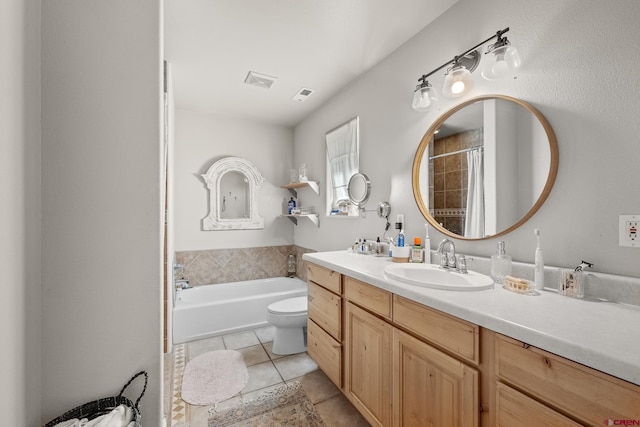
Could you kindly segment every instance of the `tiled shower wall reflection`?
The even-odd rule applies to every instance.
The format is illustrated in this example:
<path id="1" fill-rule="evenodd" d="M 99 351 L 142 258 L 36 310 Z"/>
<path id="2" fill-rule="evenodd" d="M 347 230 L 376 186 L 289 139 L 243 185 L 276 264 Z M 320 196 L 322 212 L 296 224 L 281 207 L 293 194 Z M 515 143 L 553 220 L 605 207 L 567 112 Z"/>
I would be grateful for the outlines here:
<path id="1" fill-rule="evenodd" d="M 462 150 L 483 145 L 483 128 L 462 132 L 435 140 L 433 144 L 433 153 L 429 155 L 438 157 L 430 161 L 430 170 L 434 172 L 429 181 L 433 183 L 430 195 L 430 204 L 434 218 L 447 229 L 455 234 L 464 235 L 466 210 L 466 203 L 468 187 L 468 169 L 466 153 L 448 154 Z"/>
<path id="2" fill-rule="evenodd" d="M 302 254 L 315 251 L 292 245 L 278 246 L 251 248 L 187 251 L 176 252 L 176 262 L 185 268 L 177 278 L 187 278 L 191 286 L 195 286 L 287 276 L 287 260 L 289 254 L 295 254 L 297 263 L 296 276 L 306 281 L 306 263 L 302 259 Z"/>

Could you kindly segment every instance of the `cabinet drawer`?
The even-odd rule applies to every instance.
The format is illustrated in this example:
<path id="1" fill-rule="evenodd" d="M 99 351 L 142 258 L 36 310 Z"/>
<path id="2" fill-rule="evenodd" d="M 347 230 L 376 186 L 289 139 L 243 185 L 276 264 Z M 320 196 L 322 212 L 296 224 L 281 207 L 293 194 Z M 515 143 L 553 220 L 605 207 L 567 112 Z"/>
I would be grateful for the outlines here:
<path id="1" fill-rule="evenodd" d="M 542 350 L 497 334 L 495 344 L 495 374 L 502 380 L 578 419 L 592 425 L 601 425 L 604 419 L 638 419 L 640 404 L 640 387 Z"/>
<path id="2" fill-rule="evenodd" d="M 342 336 L 341 333 L 342 328 L 341 297 L 319 286 L 312 282 L 308 282 L 308 317 L 314 321 L 318 325 L 337 340 L 340 341 Z"/>
<path id="3" fill-rule="evenodd" d="M 581 425 L 546 406 L 513 389 L 501 383 L 497 383 L 497 421 L 496 425 L 499 427 L 527 427 L 531 426 L 542 427 L 578 427 Z"/>
<path id="4" fill-rule="evenodd" d="M 338 388 L 342 388 L 342 348 L 340 343 L 335 340 L 316 324 L 311 320 L 309 320 L 307 330 L 307 351 L 310 357 L 316 362 L 319 367 L 330 379 Z"/>
<path id="5" fill-rule="evenodd" d="M 479 326 L 454 317 L 399 296 L 394 295 L 394 323 L 447 350 L 475 364 L 479 364 Z"/>
<path id="6" fill-rule="evenodd" d="M 307 263 L 307 277 L 308 281 L 312 281 L 321 286 L 339 295 L 342 294 L 341 275 L 336 272 L 312 263 Z"/>
<path id="7" fill-rule="evenodd" d="M 392 294 L 386 291 L 345 276 L 344 279 L 344 292 L 345 298 L 364 308 L 368 309 L 374 313 L 391 320 L 392 312 Z"/>

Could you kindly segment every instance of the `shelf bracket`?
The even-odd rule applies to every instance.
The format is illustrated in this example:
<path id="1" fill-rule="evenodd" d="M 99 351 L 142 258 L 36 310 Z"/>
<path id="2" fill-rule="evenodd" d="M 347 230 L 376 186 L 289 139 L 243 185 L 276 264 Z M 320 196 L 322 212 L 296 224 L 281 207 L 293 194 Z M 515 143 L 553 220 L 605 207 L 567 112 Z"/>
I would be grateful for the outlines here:
<path id="1" fill-rule="evenodd" d="M 311 187 L 316 194 L 319 195 L 319 186 L 318 182 L 314 181 L 308 181 L 307 183 L 309 187 Z"/>

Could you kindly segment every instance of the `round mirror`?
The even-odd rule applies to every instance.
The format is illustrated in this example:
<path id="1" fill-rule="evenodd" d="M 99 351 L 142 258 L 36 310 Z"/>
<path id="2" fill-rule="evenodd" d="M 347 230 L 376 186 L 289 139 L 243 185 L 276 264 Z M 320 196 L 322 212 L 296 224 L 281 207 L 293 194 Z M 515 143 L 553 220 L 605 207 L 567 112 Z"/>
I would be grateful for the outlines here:
<path id="1" fill-rule="evenodd" d="M 542 205 L 553 187 L 558 167 L 558 150 L 556 138 L 550 125 L 541 113 L 524 101 L 501 95 L 475 97 L 458 105 L 440 116 L 422 138 L 414 158 L 412 179 L 414 198 L 425 219 L 439 231 L 451 237 L 468 240 L 485 239 L 506 234 L 526 222 Z"/>
<path id="2" fill-rule="evenodd" d="M 359 173 L 355 173 L 350 179 L 348 185 L 348 194 L 350 202 L 354 205 L 358 207 L 364 206 L 369 197 L 370 193 L 370 182 L 368 178 L 365 174 Z"/>

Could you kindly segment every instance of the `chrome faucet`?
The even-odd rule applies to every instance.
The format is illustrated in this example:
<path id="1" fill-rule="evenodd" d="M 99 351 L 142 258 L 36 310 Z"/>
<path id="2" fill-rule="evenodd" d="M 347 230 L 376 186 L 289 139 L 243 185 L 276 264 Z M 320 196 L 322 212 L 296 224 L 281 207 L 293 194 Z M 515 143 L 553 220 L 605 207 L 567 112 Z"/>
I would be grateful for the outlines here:
<path id="1" fill-rule="evenodd" d="M 176 290 L 182 290 L 191 288 L 190 283 L 189 285 L 189 280 L 185 279 L 179 279 L 175 280 L 175 286 Z"/>
<path id="2" fill-rule="evenodd" d="M 177 263 L 173 265 L 174 279 L 175 290 L 181 290 L 191 288 L 189 284 L 189 280 L 185 278 L 183 274 L 184 270 L 184 266 Z M 177 277 L 180 276 L 180 278 Z"/>
<path id="3" fill-rule="evenodd" d="M 446 238 L 441 241 L 439 245 L 436 253 L 440 256 L 440 267 L 446 269 L 456 269 L 457 265 L 456 260 L 455 246 L 454 242 Z M 445 252 L 445 248 L 448 244 L 449 248 L 449 251 Z"/>

